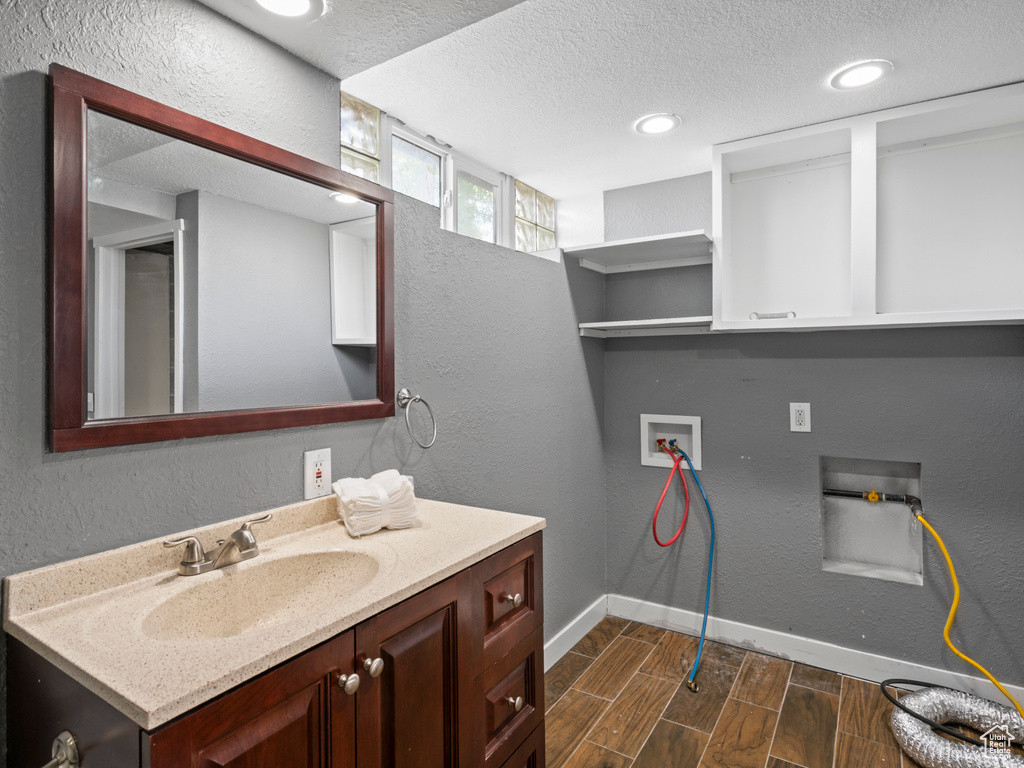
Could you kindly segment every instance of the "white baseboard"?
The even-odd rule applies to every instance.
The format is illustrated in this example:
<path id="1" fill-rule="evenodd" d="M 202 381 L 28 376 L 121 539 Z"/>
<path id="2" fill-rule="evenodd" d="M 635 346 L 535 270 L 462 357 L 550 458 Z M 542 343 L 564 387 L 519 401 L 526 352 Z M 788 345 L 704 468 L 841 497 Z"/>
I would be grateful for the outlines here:
<path id="1" fill-rule="evenodd" d="M 607 615 L 607 607 L 608 595 L 602 595 L 546 643 L 544 647 L 545 672 L 577 643 Z"/>
<path id="2" fill-rule="evenodd" d="M 906 678 L 926 681 L 964 691 L 1005 704 L 1002 696 L 988 680 L 982 678 L 848 648 L 809 638 L 709 616 L 706 638 L 875 682 L 890 678 Z M 545 647 L 545 666 L 547 670 L 607 614 L 613 616 L 694 635 L 699 634 L 703 616 L 699 613 L 666 606 L 620 595 L 609 594 L 597 601 L 554 637 Z M 1019 700 L 1024 696 L 1024 686 L 1006 685 L 1007 689 Z"/>

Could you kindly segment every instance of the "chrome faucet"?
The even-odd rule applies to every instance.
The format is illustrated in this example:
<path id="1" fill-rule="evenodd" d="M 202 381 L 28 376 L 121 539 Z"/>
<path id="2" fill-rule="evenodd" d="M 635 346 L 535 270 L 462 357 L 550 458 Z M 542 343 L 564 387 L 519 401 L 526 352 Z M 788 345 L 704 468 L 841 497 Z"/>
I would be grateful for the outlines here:
<path id="1" fill-rule="evenodd" d="M 237 563 L 255 557 L 259 554 L 259 547 L 251 531 L 251 526 L 269 521 L 272 517 L 272 513 L 268 513 L 262 517 L 245 522 L 225 540 L 218 540 L 216 549 L 210 553 L 206 553 L 198 539 L 193 536 L 163 541 L 163 547 L 170 548 L 184 544 L 186 548 L 184 557 L 179 565 L 178 572 L 184 576 L 196 575 Z"/>

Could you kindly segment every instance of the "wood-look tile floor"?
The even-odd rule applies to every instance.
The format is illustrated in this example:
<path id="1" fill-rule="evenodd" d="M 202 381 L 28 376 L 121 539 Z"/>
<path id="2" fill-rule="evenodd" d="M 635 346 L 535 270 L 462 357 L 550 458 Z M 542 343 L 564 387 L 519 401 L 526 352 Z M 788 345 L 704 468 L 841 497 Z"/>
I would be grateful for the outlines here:
<path id="1" fill-rule="evenodd" d="M 697 638 L 608 616 L 545 675 L 547 768 L 889 768 L 918 768 L 902 754 L 887 724 L 892 707 L 875 684 L 761 654 L 707 641 L 697 678 L 701 691 L 693 694 L 684 683 L 697 651 Z"/>

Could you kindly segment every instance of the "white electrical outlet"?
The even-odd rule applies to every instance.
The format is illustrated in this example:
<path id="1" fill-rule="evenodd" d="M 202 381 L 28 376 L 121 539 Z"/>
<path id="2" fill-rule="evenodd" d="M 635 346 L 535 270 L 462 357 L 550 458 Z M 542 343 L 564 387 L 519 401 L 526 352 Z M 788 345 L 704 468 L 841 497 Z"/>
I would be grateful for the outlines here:
<path id="1" fill-rule="evenodd" d="M 330 448 L 304 452 L 304 499 L 310 499 L 331 494 L 331 467 Z"/>
<path id="2" fill-rule="evenodd" d="M 790 430 L 794 432 L 811 432 L 811 426 L 810 403 L 790 403 Z"/>

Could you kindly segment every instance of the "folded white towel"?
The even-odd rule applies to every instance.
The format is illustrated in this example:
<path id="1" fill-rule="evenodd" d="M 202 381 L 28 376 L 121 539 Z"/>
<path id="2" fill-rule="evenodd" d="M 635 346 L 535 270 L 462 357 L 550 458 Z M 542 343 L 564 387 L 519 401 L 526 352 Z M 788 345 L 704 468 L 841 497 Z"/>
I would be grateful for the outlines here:
<path id="1" fill-rule="evenodd" d="M 394 529 L 411 527 L 418 520 L 412 476 L 403 476 L 393 469 L 378 473 L 369 478 L 343 478 L 335 482 L 332 487 L 338 498 L 338 508 L 349 534 L 355 537 L 376 532 L 385 527 Z"/>

